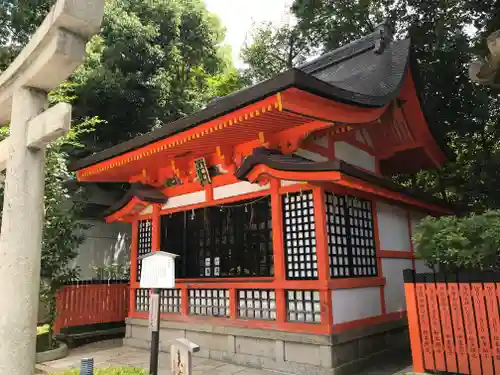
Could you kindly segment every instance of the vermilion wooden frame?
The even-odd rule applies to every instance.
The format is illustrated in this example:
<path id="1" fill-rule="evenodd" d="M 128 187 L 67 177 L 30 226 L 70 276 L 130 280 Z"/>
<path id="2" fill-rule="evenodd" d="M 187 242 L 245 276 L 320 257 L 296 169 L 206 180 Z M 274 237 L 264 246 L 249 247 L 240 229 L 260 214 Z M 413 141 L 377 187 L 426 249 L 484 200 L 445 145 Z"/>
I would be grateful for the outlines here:
<path id="1" fill-rule="evenodd" d="M 214 200 L 214 188 L 239 182 L 234 175 L 235 170 L 256 147 L 279 148 L 283 154 L 290 154 L 300 148 L 316 153 L 331 160 L 335 159 L 335 141 L 345 141 L 375 157 L 375 175 L 380 175 L 381 158 L 392 156 L 399 151 L 420 147 L 424 149 L 422 156 L 434 166 L 441 166 L 445 157 L 431 135 L 420 107 L 411 75 L 409 72 L 401 89 L 400 98 L 404 104 L 400 107 L 396 101 L 381 108 L 364 108 L 336 102 L 296 88 L 290 88 L 169 137 L 79 170 L 76 175 L 80 181 L 104 181 L 140 182 L 156 187 L 169 198 L 204 190 L 205 200 L 199 203 L 165 209 L 154 203 L 151 213 L 142 214 L 148 204 L 135 197 L 118 211 L 107 217 L 107 221 L 123 221 L 132 223 L 130 317 L 147 318 L 147 313 L 135 312 L 135 290 L 140 286 L 136 280 L 137 272 L 138 220 L 152 219 L 152 252 L 161 250 L 161 215 L 235 202 L 270 195 L 273 233 L 274 276 L 265 278 L 222 278 L 177 280 L 176 287 L 181 290 L 181 314 L 162 314 L 168 320 L 191 323 L 208 323 L 296 332 L 330 334 L 401 318 L 405 312 L 387 313 L 385 303 L 385 290 L 386 280 L 383 276 L 382 258 L 411 259 L 415 269 L 415 257 L 412 244 L 409 252 L 381 248 L 376 207 L 376 200 L 388 200 L 406 207 L 419 207 L 439 215 L 451 213 L 441 207 L 362 181 L 339 172 L 286 172 L 272 169 L 264 165 L 257 165 L 247 176 L 250 182 L 262 185 L 269 183 L 270 189 Z M 326 224 L 325 191 L 358 196 L 373 201 L 374 230 L 379 277 L 330 279 L 330 273 Z M 316 229 L 316 251 L 318 262 L 318 280 L 286 280 L 283 229 L 282 195 L 309 189 L 313 194 Z M 332 289 L 380 287 L 381 316 L 334 325 L 332 303 Z M 274 289 L 276 297 L 276 322 L 238 319 L 236 290 L 249 287 L 257 289 Z M 211 288 L 228 288 L 230 297 L 229 318 L 189 316 L 188 288 Z M 320 292 L 321 324 L 292 323 L 287 321 L 286 294 L 287 290 L 316 290 Z M 194 179 L 193 162 L 198 157 L 204 157 L 209 167 L 220 164 L 229 173 L 212 178 L 212 183 L 204 187 Z M 363 129 L 370 136 L 371 146 L 356 139 L 356 132 Z M 183 185 L 165 188 L 165 181 L 174 177 L 180 179 Z M 327 147 L 314 143 L 312 136 L 326 136 Z M 280 180 L 298 181 L 295 185 L 281 186 Z M 411 219 L 408 215 L 409 234 L 411 238 Z"/>
<path id="2" fill-rule="evenodd" d="M 192 161 L 201 156 L 219 161 L 228 167 L 240 160 L 258 145 L 272 147 L 280 146 L 283 152 L 292 152 L 306 139 L 309 134 L 331 128 L 334 121 L 352 129 L 365 127 L 373 142 L 378 139 L 378 144 L 375 150 L 364 143 L 356 140 L 351 133 L 347 139 L 361 149 L 369 150 L 370 154 L 377 156 L 377 150 L 390 150 L 389 156 L 396 152 L 421 146 L 434 166 L 441 166 L 446 158 L 437 145 L 428 128 L 417 98 L 412 77 L 409 72 L 402 86 L 400 97 L 404 103 L 401 109 L 395 102 L 380 108 L 363 108 L 340 103 L 294 88 L 284 90 L 252 104 L 164 139 L 82 169 L 77 172 L 78 179 L 82 181 L 140 181 L 150 184 L 160 186 L 165 178 L 176 176 L 188 183 L 191 179 Z"/>
<path id="3" fill-rule="evenodd" d="M 159 219 L 161 215 L 221 204 L 229 204 L 242 200 L 255 198 L 266 195 L 270 195 L 272 214 L 274 263 L 275 277 L 244 278 L 180 279 L 176 281 L 176 288 L 180 289 L 182 297 L 181 314 L 162 314 L 163 318 L 174 321 L 193 323 L 211 323 L 231 326 L 278 330 L 296 332 L 330 334 L 354 328 L 358 328 L 402 318 L 405 312 L 386 313 L 384 290 L 387 281 L 382 275 L 381 258 L 414 258 L 410 251 L 381 250 L 378 235 L 378 223 L 375 203 L 374 208 L 374 227 L 376 235 L 377 259 L 379 270 L 379 277 L 361 278 L 330 279 L 328 249 L 326 233 L 326 215 L 324 201 L 324 191 L 356 195 L 373 200 L 375 195 L 330 183 L 300 183 L 282 187 L 278 179 L 271 177 L 269 189 L 217 200 L 213 199 L 213 185 L 221 186 L 236 182 L 233 177 L 219 176 L 214 183 L 203 188 L 199 186 L 197 190 L 206 192 L 206 201 L 196 204 L 168 209 L 161 209 L 160 205 L 154 205 L 152 214 L 142 215 L 140 219 L 151 218 L 153 223 L 153 249 L 160 249 Z M 284 194 L 312 189 L 315 208 L 315 218 L 317 225 L 317 251 L 319 276 L 318 280 L 286 280 L 284 265 L 283 222 L 281 198 Z M 332 309 L 332 290 L 380 286 L 380 299 L 382 315 L 341 324 L 334 324 Z M 248 288 L 249 283 L 252 289 L 274 289 L 276 294 L 276 321 L 270 322 L 264 321 L 237 319 L 236 290 Z M 188 312 L 188 288 L 210 288 L 230 289 L 230 318 L 190 316 Z M 321 300 L 321 324 L 295 323 L 287 322 L 286 313 L 286 289 L 295 290 L 319 290 Z M 136 281 L 136 263 L 131 262 L 131 304 L 130 317 L 147 318 L 147 313 L 134 312 L 135 290 L 140 285 Z M 133 247 L 137 247 L 137 221 L 133 221 Z M 169 188 L 169 193 L 188 193 L 186 189 Z"/>

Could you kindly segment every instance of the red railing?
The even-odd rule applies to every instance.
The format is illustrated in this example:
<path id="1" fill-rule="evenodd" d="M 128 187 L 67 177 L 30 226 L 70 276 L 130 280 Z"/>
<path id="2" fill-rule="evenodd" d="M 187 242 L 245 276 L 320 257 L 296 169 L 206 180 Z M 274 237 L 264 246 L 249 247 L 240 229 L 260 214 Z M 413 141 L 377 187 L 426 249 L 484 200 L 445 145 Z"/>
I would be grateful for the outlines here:
<path id="1" fill-rule="evenodd" d="M 411 270 L 406 270 L 404 274 L 409 328 L 414 371 L 418 373 L 426 371 L 438 371 L 452 373 L 478 375 L 500 375 L 500 317 L 499 313 L 500 293 L 500 273 L 489 272 L 473 273 L 461 273 L 456 275 L 434 274 L 416 274 Z"/>
<path id="2" fill-rule="evenodd" d="M 128 281 L 84 281 L 63 286 L 57 293 L 56 302 L 57 317 L 54 326 L 54 332 L 59 333 L 63 328 L 124 321 L 128 313 L 129 301 L 129 286 Z"/>

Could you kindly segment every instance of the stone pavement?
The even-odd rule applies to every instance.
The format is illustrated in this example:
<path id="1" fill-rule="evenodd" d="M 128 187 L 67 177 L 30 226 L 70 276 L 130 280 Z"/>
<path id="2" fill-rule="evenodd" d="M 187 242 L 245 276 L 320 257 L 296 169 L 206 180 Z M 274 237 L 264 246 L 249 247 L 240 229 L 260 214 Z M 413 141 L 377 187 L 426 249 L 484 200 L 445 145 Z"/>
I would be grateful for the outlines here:
<path id="1" fill-rule="evenodd" d="M 121 340 L 109 340 L 88 345 L 71 350 L 68 357 L 58 360 L 49 362 L 39 365 L 39 369 L 43 370 L 46 373 L 51 373 L 79 367 L 81 358 L 91 357 L 94 358 L 95 368 L 123 366 L 128 367 L 133 367 L 149 369 L 149 352 L 145 350 L 121 346 Z M 193 357 L 193 375 L 276 375 L 283 374 L 278 372 L 244 367 L 199 357 Z M 406 359 L 401 359 L 401 363 L 395 363 L 379 368 L 362 372 L 363 375 L 403 375 L 412 369 L 407 367 L 408 363 Z M 169 363 L 170 355 L 166 353 L 160 353 L 160 358 L 159 375 L 171 375 L 169 368 Z"/>

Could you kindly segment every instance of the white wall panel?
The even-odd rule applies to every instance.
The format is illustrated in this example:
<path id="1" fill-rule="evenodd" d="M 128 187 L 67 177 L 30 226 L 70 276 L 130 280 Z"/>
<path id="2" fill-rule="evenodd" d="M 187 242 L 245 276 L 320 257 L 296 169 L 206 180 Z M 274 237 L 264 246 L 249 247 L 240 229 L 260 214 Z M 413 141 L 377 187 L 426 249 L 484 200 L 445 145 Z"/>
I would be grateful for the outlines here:
<path id="1" fill-rule="evenodd" d="M 411 221 L 412 233 L 414 232 L 415 228 L 419 222 L 427 216 L 427 214 L 422 212 L 414 211 L 412 211 L 411 214 Z"/>
<path id="2" fill-rule="evenodd" d="M 163 209 L 169 209 L 186 206 L 194 204 L 201 203 L 206 201 L 206 192 L 204 190 L 172 197 L 169 197 L 168 201 L 163 207 Z"/>
<path id="3" fill-rule="evenodd" d="M 382 250 L 411 251 L 407 212 L 403 208 L 377 201 L 376 204 L 377 217 L 378 221 L 380 245 Z"/>
<path id="4" fill-rule="evenodd" d="M 372 172 L 376 172 L 376 162 L 375 157 L 371 155 L 365 151 L 360 149 L 345 142 L 339 141 L 334 144 L 335 157 L 348 163 L 359 167 Z"/>
<path id="5" fill-rule="evenodd" d="M 291 185 L 295 185 L 301 182 L 297 181 L 287 180 L 280 180 L 280 183 L 281 187 L 289 186 Z"/>
<path id="6" fill-rule="evenodd" d="M 426 266 L 424 261 L 419 259 L 416 259 L 415 262 L 415 269 L 417 273 L 432 273 L 433 271 L 432 269 Z M 437 272 L 437 269 L 436 270 Z"/>
<path id="7" fill-rule="evenodd" d="M 299 148 L 293 153 L 296 155 L 308 160 L 319 162 L 323 162 L 328 161 L 328 158 L 323 156 L 318 153 L 313 152 L 305 149 L 301 149 Z"/>
<path id="8" fill-rule="evenodd" d="M 269 189 L 269 184 L 267 184 L 262 186 L 258 184 L 255 184 L 245 181 L 240 182 L 223 186 L 214 188 L 214 199 L 221 199 L 250 193 Z"/>
<path id="9" fill-rule="evenodd" d="M 332 290 L 332 304 L 334 324 L 338 324 L 351 321 L 367 318 L 380 315 L 381 314 L 380 287 L 369 287 L 366 288 L 342 289 Z"/>
<path id="10" fill-rule="evenodd" d="M 328 137 L 326 136 L 321 137 L 316 139 L 314 139 L 313 143 L 314 143 L 325 148 L 328 148 Z"/>
<path id="11" fill-rule="evenodd" d="M 123 265 L 129 262 L 130 252 L 131 224 L 127 224 L 116 222 L 107 224 L 96 220 L 86 220 L 82 222 L 91 226 L 85 232 L 86 237 L 84 243 L 79 246 L 77 258 L 73 261 L 73 266 L 77 266 L 81 268 L 80 277 L 81 280 L 88 280 L 96 276 L 92 266 L 101 266 L 113 264 L 113 263 Z"/>
<path id="12" fill-rule="evenodd" d="M 383 276 L 386 278 L 385 293 L 386 313 L 405 311 L 406 307 L 404 289 L 403 274 L 403 270 L 408 269 L 412 269 L 412 263 L 411 259 L 386 259 L 382 259 Z"/>

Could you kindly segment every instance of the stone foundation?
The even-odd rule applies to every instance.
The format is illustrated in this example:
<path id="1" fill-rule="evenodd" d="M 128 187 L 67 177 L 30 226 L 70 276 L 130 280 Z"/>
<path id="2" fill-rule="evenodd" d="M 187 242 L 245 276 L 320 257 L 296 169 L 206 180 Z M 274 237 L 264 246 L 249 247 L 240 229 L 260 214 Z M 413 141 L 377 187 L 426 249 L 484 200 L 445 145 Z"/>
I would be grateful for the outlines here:
<path id="1" fill-rule="evenodd" d="M 406 320 L 399 320 L 362 329 L 358 329 L 330 336 L 232 327 L 204 324 L 181 323 L 165 321 L 161 322 L 160 351 L 168 352 L 173 339 L 184 337 L 201 346 L 200 352 L 194 355 L 249 367 L 281 371 L 293 374 L 324 375 L 343 375 L 355 373 L 380 361 L 387 363 L 389 356 L 409 353 L 409 344 Z M 127 329 L 124 344 L 132 347 L 149 348 L 150 336 L 146 319 L 127 319 Z"/>

